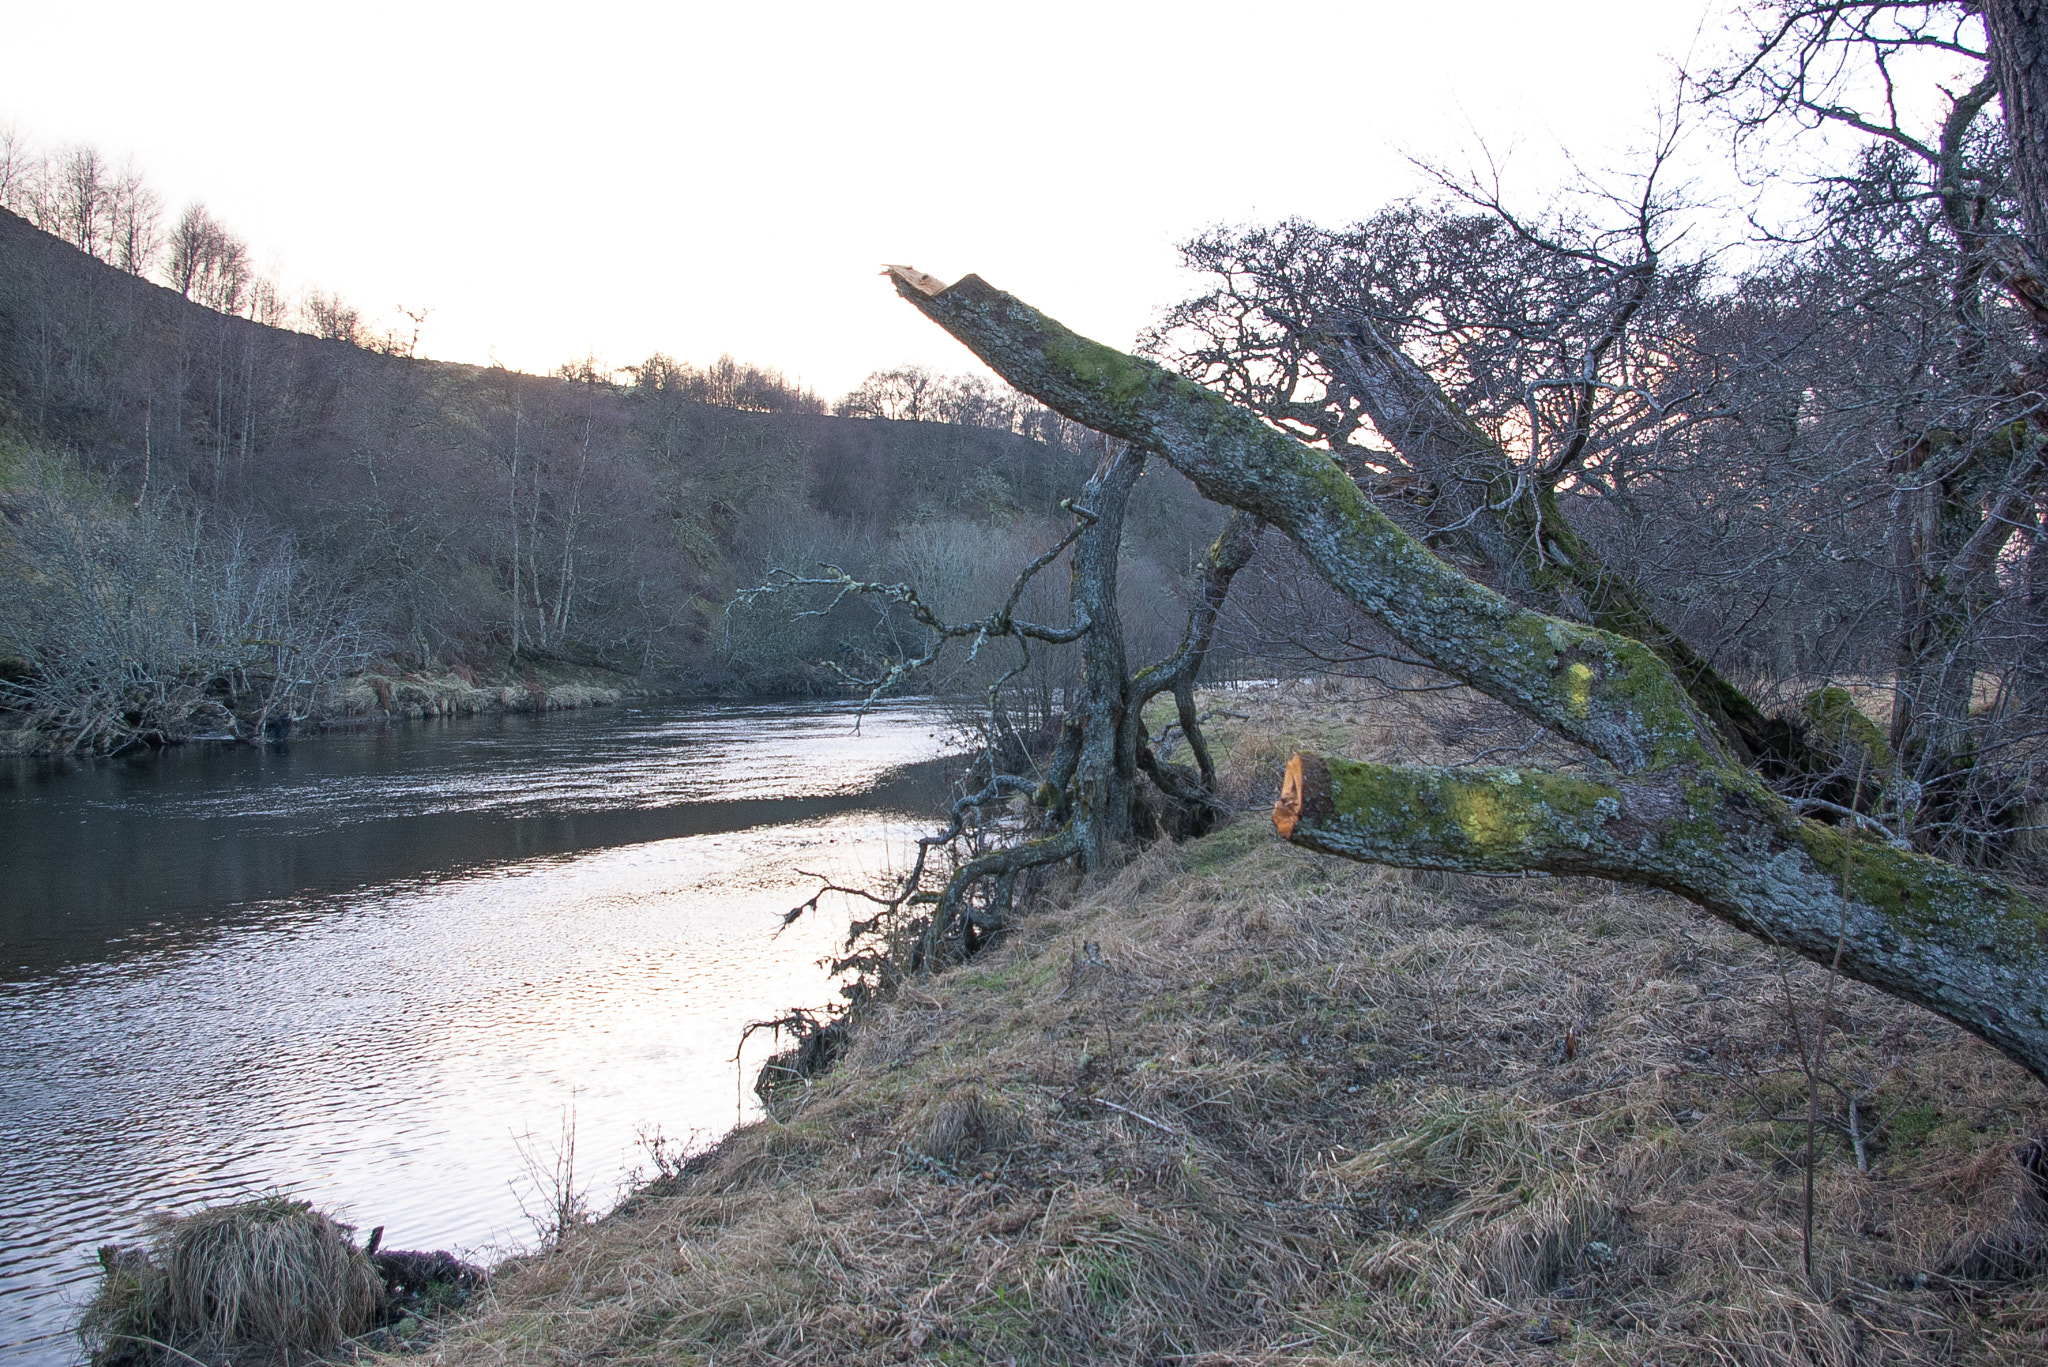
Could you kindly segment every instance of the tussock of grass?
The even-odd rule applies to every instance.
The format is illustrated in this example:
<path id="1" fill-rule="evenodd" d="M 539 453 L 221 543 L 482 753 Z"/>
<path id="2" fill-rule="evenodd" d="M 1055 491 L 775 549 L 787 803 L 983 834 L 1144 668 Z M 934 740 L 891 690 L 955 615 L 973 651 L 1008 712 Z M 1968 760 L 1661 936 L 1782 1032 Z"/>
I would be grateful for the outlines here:
<path id="1" fill-rule="evenodd" d="M 1072 892 L 963 970 L 911 986 L 858 1024 L 836 1071 L 779 1093 L 776 1118 L 748 1128 L 551 1254 L 501 1273 L 483 1310 L 442 1341 L 449 1364 L 606 1360 L 616 1363 L 1150 1362 L 1771 1364 L 2030 1363 L 2042 1360 L 2048 1301 L 2031 1249 L 2014 1144 L 2048 1126 L 2048 1100 L 2018 1068 L 1942 1021 L 1850 984 L 1836 989 L 1825 1113 L 1843 1124 L 1856 1096 L 1865 1171 L 1840 1128 L 1821 1136 L 1814 1281 L 1800 1271 L 1804 1085 L 1785 1024 L 1783 996 L 1818 1004 L 1819 975 L 1665 897 L 1588 882 L 1417 876 L 1303 855 L 1248 818 L 1200 842 L 1148 851 L 1104 886 Z M 1264 710 L 1232 698 L 1251 718 L 1221 741 L 1237 783 L 1308 722 L 1342 730 L 1348 698 L 1286 699 Z"/>
<path id="2" fill-rule="evenodd" d="M 79 1336 L 96 1363 L 150 1362 L 229 1357 L 244 1349 L 291 1360 L 323 1354 L 371 1327 L 384 1290 L 368 1256 L 350 1241 L 351 1230 L 304 1202 L 276 1196 L 156 1220 L 148 1249 L 102 1250 L 103 1278 L 82 1319 Z"/>

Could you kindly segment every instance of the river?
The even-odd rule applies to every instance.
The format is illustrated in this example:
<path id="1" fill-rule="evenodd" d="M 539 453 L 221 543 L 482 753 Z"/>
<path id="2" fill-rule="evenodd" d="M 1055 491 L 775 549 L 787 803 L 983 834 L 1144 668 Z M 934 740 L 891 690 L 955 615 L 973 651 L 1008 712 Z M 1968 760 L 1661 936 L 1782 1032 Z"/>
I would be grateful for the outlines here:
<path id="1" fill-rule="evenodd" d="M 818 963 L 846 925 L 843 909 L 775 934 L 781 913 L 809 894 L 814 872 L 845 881 L 885 874 L 942 802 L 945 725 L 928 707 L 892 704 L 855 726 L 849 706 L 659 706 L 461 720 L 303 739 L 269 749 L 196 747 L 106 762 L 0 761 L 0 1364 L 51 1367 L 78 1361 L 69 1321 L 93 1280 L 97 1244 L 135 1237 L 147 1216 L 281 1187 L 385 1232 L 386 1247 L 451 1249 L 486 1258 L 532 1244 L 533 1167 L 554 1172 L 565 1122 L 573 1118 L 575 1179 L 598 1209 L 616 1197 L 651 1133 L 701 1145 L 756 1111 L 749 1083 L 765 1042 L 736 1068 L 733 1051 L 746 1022 L 833 997 Z"/>

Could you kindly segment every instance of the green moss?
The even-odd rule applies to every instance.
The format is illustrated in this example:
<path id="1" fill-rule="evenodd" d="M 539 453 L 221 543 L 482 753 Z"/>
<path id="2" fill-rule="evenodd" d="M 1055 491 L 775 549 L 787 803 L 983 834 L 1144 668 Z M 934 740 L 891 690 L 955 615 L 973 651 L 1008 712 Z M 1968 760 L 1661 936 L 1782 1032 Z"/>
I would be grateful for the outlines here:
<path id="1" fill-rule="evenodd" d="M 1802 700 L 1801 711 L 1824 745 L 1833 750 L 1844 751 L 1859 747 L 1868 753 L 1872 765 L 1879 770 L 1890 765 L 1893 757 L 1886 738 L 1876 725 L 1857 707 L 1851 694 L 1842 687 L 1830 685 L 1815 690 Z"/>
<path id="2" fill-rule="evenodd" d="M 1907 939 L 1926 939 L 1996 956 L 2010 963 L 2039 962 L 2048 943 L 2048 912 L 1995 880 L 1977 876 L 1941 860 L 1890 847 L 1875 840 L 1811 820 L 1800 822 L 1799 839 L 1815 866 L 1839 881 L 1847 871 L 1850 897 L 1887 915 Z"/>
<path id="3" fill-rule="evenodd" d="M 1566 775 L 1523 773 L 1509 769 L 1469 771 L 1397 767 L 1329 760 L 1332 806 L 1337 814 L 1364 831 L 1400 831 L 1405 844 L 1433 843 L 1459 853 L 1508 863 L 1521 850 L 1569 838 L 1568 828 L 1598 821 L 1620 811 L 1619 793 L 1609 786 Z"/>
<path id="4" fill-rule="evenodd" d="M 1016 985 L 1008 972 L 998 969 L 968 972 L 962 973 L 957 979 L 962 985 L 982 991 L 997 992 L 1007 991 Z"/>
<path id="5" fill-rule="evenodd" d="M 1884 1132 L 1884 1140 L 1891 1149 L 1903 1152 L 1921 1147 L 1945 1125 L 1947 1117 L 1940 1107 L 1931 1102 L 1920 1102 L 1901 1108 L 1890 1120 Z"/>
<path id="6" fill-rule="evenodd" d="M 1269 848 L 1271 829 L 1264 821 L 1236 820 L 1205 836 L 1183 845 L 1181 856 L 1184 869 L 1191 875 L 1205 876 L 1246 858 L 1264 854 Z M 1299 862 L 1290 860 L 1290 871 Z"/>
<path id="7" fill-rule="evenodd" d="M 1755 1160 L 1770 1163 L 1790 1161 L 1795 1155 L 1804 1155 L 1805 1127 L 1803 1123 L 1786 1120 L 1770 1120 L 1736 1127 L 1728 1133 L 1728 1145 L 1733 1150 Z"/>
<path id="8" fill-rule="evenodd" d="M 1138 403 L 1165 375 L 1158 367 L 1063 329 L 1048 328 L 1044 358 L 1049 365 L 1066 373 L 1076 385 L 1094 391 L 1124 414 L 1134 418 L 1138 415 Z"/>

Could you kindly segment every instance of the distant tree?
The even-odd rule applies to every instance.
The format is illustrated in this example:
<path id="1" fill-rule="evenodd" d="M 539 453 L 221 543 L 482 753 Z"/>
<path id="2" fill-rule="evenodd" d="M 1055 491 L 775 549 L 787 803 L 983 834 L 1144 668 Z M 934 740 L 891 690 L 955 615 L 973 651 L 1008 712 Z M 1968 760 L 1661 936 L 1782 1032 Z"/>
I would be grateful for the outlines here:
<path id="1" fill-rule="evenodd" d="M 81 143 L 53 158 L 35 155 L 21 136 L 11 128 L 0 132 L 0 206 L 20 213 L 42 228 L 93 256 L 132 275 L 145 275 L 152 269 L 161 246 L 161 201 L 131 163 L 116 170 L 98 149 Z"/>
<path id="2" fill-rule="evenodd" d="M 595 352 L 589 352 L 585 357 L 561 363 L 551 373 L 554 377 L 577 384 L 610 386 L 613 382 L 613 371 L 596 357 Z"/>
<path id="3" fill-rule="evenodd" d="M 925 367 L 904 364 L 889 370 L 873 372 L 834 407 L 839 416 L 906 421 L 942 421 L 939 402 L 943 389 L 943 379 Z"/>
<path id="4" fill-rule="evenodd" d="M 641 397 L 669 396 L 739 411 L 816 414 L 825 411 L 822 402 L 813 392 L 784 376 L 779 370 L 738 361 L 725 353 L 709 366 L 701 369 L 658 351 L 640 365 L 624 368 L 632 378 L 633 393 Z"/>
<path id="5" fill-rule="evenodd" d="M 50 168 L 44 198 L 44 216 L 42 226 L 94 256 L 106 259 L 111 228 L 113 189 L 108 167 L 98 150 L 88 145 L 77 145 L 64 152 Z"/>
<path id="6" fill-rule="evenodd" d="M 416 358 L 425 322 L 432 312 L 430 308 L 410 308 L 400 303 L 393 309 L 398 318 L 380 334 L 368 342 L 369 348 L 389 356 L 411 358 Z"/>
<path id="7" fill-rule="evenodd" d="M 1094 450 L 1092 434 L 1030 397 L 981 375 L 945 375 L 909 364 L 873 373 L 833 407 L 838 416 L 944 423 L 1013 433 L 1048 445 L 1076 451 Z"/>
<path id="8" fill-rule="evenodd" d="M 147 276 L 154 268 L 163 246 L 161 197 L 143 182 L 139 173 L 131 166 L 124 169 L 114 183 L 109 219 L 107 260 L 121 270 L 138 277 Z"/>
<path id="9" fill-rule="evenodd" d="M 367 335 L 359 310 L 337 294 L 313 290 L 307 293 L 299 310 L 303 329 L 318 337 L 360 346 L 365 342 Z"/>
<path id="10" fill-rule="evenodd" d="M 238 313 L 245 303 L 254 275 L 246 243 L 231 234 L 197 201 L 187 207 L 169 236 L 168 272 L 171 286 L 190 299 L 222 313 Z"/>
<path id="11" fill-rule="evenodd" d="M 13 124 L 0 126 L 0 207 L 27 217 L 33 216 L 25 213 L 29 182 L 34 166 L 25 138 Z"/>

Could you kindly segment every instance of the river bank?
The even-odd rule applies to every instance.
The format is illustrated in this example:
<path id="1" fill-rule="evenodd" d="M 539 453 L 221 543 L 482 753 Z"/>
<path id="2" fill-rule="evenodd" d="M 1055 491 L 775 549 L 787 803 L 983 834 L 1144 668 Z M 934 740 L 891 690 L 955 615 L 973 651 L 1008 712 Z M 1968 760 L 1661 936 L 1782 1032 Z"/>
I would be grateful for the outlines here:
<path id="1" fill-rule="evenodd" d="M 555 1252 L 505 1263 L 476 1312 L 450 1325 L 434 1349 L 443 1364 L 638 1363 L 1710 1363 L 2038 1362 L 2048 1330 L 2044 1242 L 2013 1152 L 2048 1123 L 2042 1088 L 1986 1046 L 1924 1013 L 1780 956 L 1667 896 L 1572 879 L 1476 879 L 1368 868 L 1285 848 L 1253 809 L 1213 836 L 1148 851 L 1103 886 L 1059 889 L 1000 945 L 962 968 L 914 983 L 857 1023 L 838 1067 L 779 1093 L 771 1114 L 648 1183 L 603 1221 L 570 1229 Z M 1430 758 L 1475 721 L 1438 700 L 1420 720 L 1336 691 L 1233 692 L 1217 728 L 1228 785 L 1254 809 L 1286 752 L 1300 742 L 1362 758 Z M 1792 1030 L 1824 1007 L 1835 1028 L 1820 1076 L 1810 1279 L 1801 1266 L 1807 1091 Z"/>
<path id="2" fill-rule="evenodd" d="M 497 713 L 537 713 L 617 704 L 630 697 L 644 698 L 668 696 L 636 676 L 587 670 L 510 673 L 488 677 L 466 667 L 444 671 L 402 671 L 368 672 L 329 683 L 316 690 L 305 725 L 315 729 Z"/>
<path id="3" fill-rule="evenodd" d="M 195 704 L 181 727 L 153 737 L 150 745 L 244 742 L 283 730 L 312 732 L 386 725 L 405 721 L 498 714 L 529 714 L 617 705 L 628 699 L 684 700 L 679 691 L 644 677 L 588 668 L 540 668 L 484 674 L 465 667 L 437 670 L 405 670 L 392 666 L 324 682 L 312 688 L 305 707 L 286 721 L 256 721 L 238 716 L 217 702 Z M 36 727 L 0 711 L 0 757 L 66 754 L 72 738 L 55 726 Z"/>

